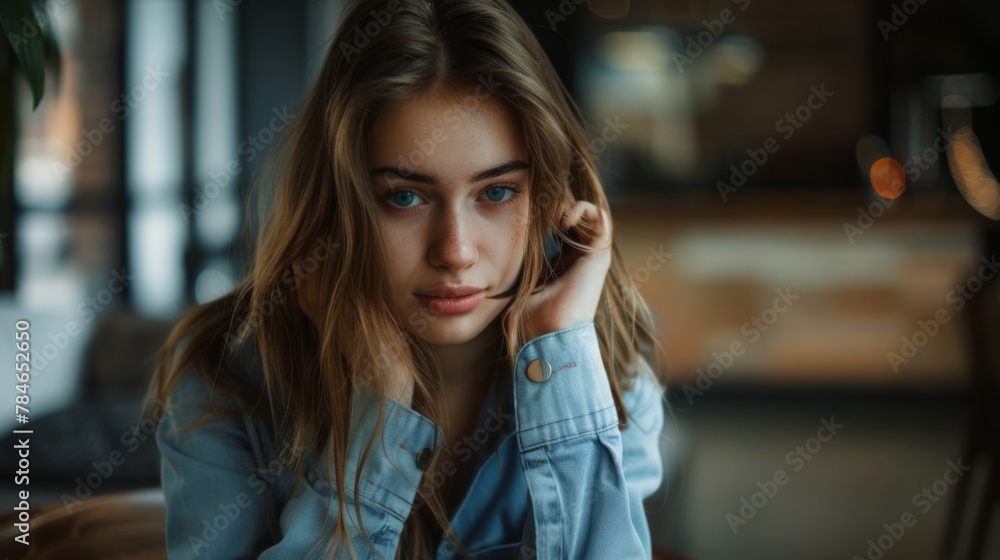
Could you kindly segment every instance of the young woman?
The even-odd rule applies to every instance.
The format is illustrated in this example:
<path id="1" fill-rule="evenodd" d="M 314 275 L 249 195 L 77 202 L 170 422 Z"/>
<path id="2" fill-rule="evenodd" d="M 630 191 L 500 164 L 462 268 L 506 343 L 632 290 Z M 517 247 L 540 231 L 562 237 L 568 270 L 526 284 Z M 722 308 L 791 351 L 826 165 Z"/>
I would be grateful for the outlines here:
<path id="1" fill-rule="evenodd" d="M 194 309 L 182 318 L 164 347 L 146 404 L 166 403 L 157 434 L 166 504 L 169 558 L 312 558 L 651 558 L 651 536 L 642 502 L 662 483 L 659 437 L 664 415 L 663 387 L 646 358 L 657 346 L 651 317 L 612 241 L 612 223 L 578 111 L 528 27 L 504 0 L 365 0 L 350 3 L 317 79 L 284 141 L 271 205 L 246 278 L 231 294 Z M 545 253 L 548 233 L 564 245 L 558 256 Z"/>

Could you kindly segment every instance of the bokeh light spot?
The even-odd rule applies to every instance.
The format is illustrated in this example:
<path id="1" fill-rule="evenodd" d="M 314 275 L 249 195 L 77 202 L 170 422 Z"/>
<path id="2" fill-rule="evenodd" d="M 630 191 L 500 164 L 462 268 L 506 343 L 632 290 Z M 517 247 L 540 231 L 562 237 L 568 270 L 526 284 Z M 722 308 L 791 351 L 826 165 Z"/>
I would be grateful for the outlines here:
<path id="1" fill-rule="evenodd" d="M 896 199 L 905 191 L 906 183 L 906 178 L 901 165 L 893 159 L 888 157 L 883 157 L 873 163 L 870 170 L 870 180 L 876 192 L 885 199 Z"/>

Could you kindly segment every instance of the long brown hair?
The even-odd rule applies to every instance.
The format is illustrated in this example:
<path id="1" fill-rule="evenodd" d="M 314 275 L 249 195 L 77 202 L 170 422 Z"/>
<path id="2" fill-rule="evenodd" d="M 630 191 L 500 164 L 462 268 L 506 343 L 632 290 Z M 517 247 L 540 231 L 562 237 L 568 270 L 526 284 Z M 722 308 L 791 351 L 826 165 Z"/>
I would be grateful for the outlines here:
<path id="1" fill-rule="evenodd" d="M 530 209 L 520 288 L 501 320 L 509 369 L 524 341 L 523 303 L 546 273 L 543 239 L 575 201 L 584 200 L 610 210 L 587 141 L 591 137 L 580 112 L 527 25 L 504 0 L 355 0 L 350 1 L 319 73 L 277 154 L 275 180 L 256 183 L 268 200 L 261 208 L 266 214 L 245 280 L 228 295 L 190 310 L 181 318 L 162 350 L 146 404 L 164 402 L 182 375 L 194 369 L 216 388 L 229 390 L 245 403 L 244 415 L 265 417 L 286 431 L 293 450 L 329 448 L 328 480 L 335 481 L 338 496 L 344 496 L 351 391 L 361 374 L 380 396 L 380 410 L 386 390 L 380 371 L 379 342 L 405 332 L 390 289 L 377 203 L 368 169 L 369 128 L 382 107 L 417 96 L 440 84 L 457 92 L 485 92 L 508 105 L 522 125 L 524 144 L 530 156 Z M 643 371 L 644 354 L 659 355 L 652 317 L 615 247 L 594 323 L 622 428 L 628 423 L 621 395 Z M 416 494 L 428 511 L 406 519 L 396 558 L 421 558 L 428 555 L 431 530 L 450 539 L 456 550 L 466 551 L 452 531 L 442 500 L 429 480 L 442 454 L 434 454 Z M 419 337 L 413 337 L 414 409 L 440 425 L 442 413 L 435 397 L 442 384 L 431 353 Z M 268 399 L 234 377 L 229 358 L 252 335 L 258 347 Z M 325 289 L 313 323 L 294 302 L 302 274 Z M 334 255 L 303 270 L 292 265 L 308 258 L 319 244 L 337 247 Z M 342 500 L 328 551 L 339 549 L 347 534 Z M 290 467 L 300 481 L 308 468 L 301 453 L 295 453 Z M 351 466 L 358 474 L 376 442 L 372 439 L 359 466 Z M 410 330 L 427 318 L 410 317 Z"/>

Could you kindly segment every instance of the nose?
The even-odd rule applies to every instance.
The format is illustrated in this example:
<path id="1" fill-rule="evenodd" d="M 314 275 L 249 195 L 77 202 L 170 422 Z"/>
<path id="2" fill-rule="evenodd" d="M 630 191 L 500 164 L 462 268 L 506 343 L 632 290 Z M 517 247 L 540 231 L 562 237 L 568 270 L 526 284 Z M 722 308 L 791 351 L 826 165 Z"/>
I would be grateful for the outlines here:
<path id="1" fill-rule="evenodd" d="M 432 240 L 429 248 L 428 259 L 431 265 L 435 267 L 455 271 L 460 271 L 475 263 L 478 258 L 478 250 L 476 241 L 477 227 L 473 218 L 465 214 L 464 209 L 455 206 L 451 206 L 439 213 L 435 224 L 432 228 Z"/>

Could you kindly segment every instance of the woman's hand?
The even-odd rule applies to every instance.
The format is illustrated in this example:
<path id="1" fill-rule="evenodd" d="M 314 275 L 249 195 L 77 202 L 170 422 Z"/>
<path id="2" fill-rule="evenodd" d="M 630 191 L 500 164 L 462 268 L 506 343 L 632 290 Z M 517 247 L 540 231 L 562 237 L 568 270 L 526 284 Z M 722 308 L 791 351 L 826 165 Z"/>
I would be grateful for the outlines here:
<path id="1" fill-rule="evenodd" d="M 590 202 L 578 201 L 572 210 L 563 217 L 561 228 L 573 230 L 578 241 L 590 247 L 592 252 L 575 251 L 567 247 L 555 269 L 561 270 L 556 279 L 545 284 L 543 288 L 529 297 L 526 315 L 526 341 L 548 333 L 565 329 L 592 321 L 595 315 L 606 277 L 611 264 L 612 229 L 610 215 Z"/>
<path id="2" fill-rule="evenodd" d="M 381 340 L 379 354 L 375 364 L 365 364 L 362 371 L 357 372 L 355 380 L 371 387 L 373 376 L 384 375 L 387 389 L 386 396 L 406 406 L 411 407 L 415 384 L 413 375 L 405 365 L 412 363 L 409 345 L 401 334 L 391 341 Z M 301 280 L 298 288 L 297 299 L 299 307 L 314 326 L 318 326 L 316 302 L 322 301 L 316 292 L 316 287 L 306 277 Z M 297 260 L 294 266 L 300 267 L 301 263 Z"/>

